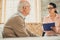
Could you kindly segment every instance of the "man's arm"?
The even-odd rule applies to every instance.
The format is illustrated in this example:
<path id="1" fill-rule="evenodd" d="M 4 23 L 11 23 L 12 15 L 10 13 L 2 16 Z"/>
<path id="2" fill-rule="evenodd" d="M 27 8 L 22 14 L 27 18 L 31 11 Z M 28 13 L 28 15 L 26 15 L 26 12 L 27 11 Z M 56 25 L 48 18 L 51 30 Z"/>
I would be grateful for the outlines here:
<path id="1" fill-rule="evenodd" d="M 6 27 L 4 27 L 3 36 L 3 38 L 10 38 L 8 37 L 12 38 L 10 37 L 16 37 L 16 35 L 14 33 L 13 29 Z"/>
<path id="2" fill-rule="evenodd" d="M 3 38 L 14 37 L 16 37 L 13 30 L 12 26 L 13 24 L 12 25 L 13 21 L 13 18 L 10 18 L 7 22 L 4 27 L 3 31 L 2 35 L 3 33 Z"/>
<path id="3" fill-rule="evenodd" d="M 30 37 L 36 37 L 38 36 L 32 33 L 27 29 L 26 30 Z"/>

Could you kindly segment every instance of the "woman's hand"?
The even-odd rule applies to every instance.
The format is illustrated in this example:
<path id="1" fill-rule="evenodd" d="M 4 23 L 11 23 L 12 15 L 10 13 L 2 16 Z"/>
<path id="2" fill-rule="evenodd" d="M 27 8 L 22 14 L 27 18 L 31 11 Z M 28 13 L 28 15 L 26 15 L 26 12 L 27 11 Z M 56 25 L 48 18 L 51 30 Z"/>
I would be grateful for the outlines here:
<path id="1" fill-rule="evenodd" d="M 56 36 L 56 27 L 51 27 L 52 30 L 50 31 L 46 31 L 46 35 L 49 36 Z"/>
<path id="2" fill-rule="evenodd" d="M 55 26 L 50 28 L 53 30 L 51 31 L 54 31 L 56 34 L 57 31 Z"/>
<path id="3" fill-rule="evenodd" d="M 51 28 L 55 33 L 60 34 L 60 27 L 51 27 Z"/>

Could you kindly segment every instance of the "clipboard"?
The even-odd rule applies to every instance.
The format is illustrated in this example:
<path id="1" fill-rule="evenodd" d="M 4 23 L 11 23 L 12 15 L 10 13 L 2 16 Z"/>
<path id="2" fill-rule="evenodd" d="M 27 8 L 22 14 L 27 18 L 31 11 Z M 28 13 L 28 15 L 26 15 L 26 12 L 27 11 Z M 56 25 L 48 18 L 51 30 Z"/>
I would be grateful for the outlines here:
<path id="1" fill-rule="evenodd" d="M 55 23 L 44 23 L 43 26 L 44 31 L 48 31 L 52 30 L 51 27 L 55 27 Z"/>

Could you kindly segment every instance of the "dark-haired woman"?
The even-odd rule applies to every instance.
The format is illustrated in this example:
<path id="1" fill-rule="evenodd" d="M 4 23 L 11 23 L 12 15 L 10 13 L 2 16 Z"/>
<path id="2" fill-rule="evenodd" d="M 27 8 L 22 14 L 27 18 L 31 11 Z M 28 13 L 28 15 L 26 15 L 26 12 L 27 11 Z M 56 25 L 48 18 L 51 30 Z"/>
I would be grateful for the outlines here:
<path id="1" fill-rule="evenodd" d="M 49 15 L 45 17 L 44 16 L 43 23 L 50 23 L 54 22 L 55 23 L 55 27 L 51 27 L 52 30 L 48 31 L 45 31 L 45 35 L 49 36 L 60 35 L 60 15 L 58 13 L 56 8 L 57 8 L 55 3 L 49 3 L 48 8 Z"/>

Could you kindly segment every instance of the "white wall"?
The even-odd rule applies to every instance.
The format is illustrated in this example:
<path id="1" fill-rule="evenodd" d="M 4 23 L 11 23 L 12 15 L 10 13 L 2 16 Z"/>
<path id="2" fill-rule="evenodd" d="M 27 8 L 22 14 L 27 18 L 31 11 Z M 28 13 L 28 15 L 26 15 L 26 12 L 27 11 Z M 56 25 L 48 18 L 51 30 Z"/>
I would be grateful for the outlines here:
<path id="1" fill-rule="evenodd" d="M 17 12 L 17 8 L 18 4 L 19 1 L 15 0 L 6 0 L 6 21 L 14 14 Z"/>

